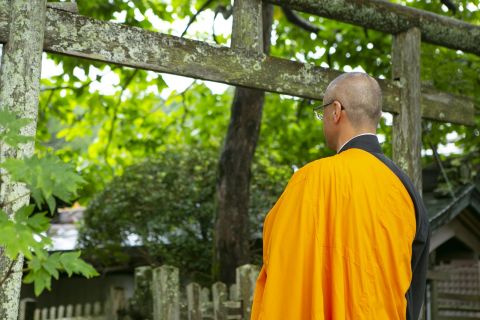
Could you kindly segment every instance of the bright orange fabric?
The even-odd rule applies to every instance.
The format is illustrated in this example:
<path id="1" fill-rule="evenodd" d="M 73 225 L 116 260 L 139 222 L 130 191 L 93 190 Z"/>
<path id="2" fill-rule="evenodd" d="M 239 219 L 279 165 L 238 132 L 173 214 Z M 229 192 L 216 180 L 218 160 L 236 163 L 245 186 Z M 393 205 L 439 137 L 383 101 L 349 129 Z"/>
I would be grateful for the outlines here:
<path id="1" fill-rule="evenodd" d="M 388 167 L 368 152 L 358 149 L 349 149 L 335 156 L 311 162 L 296 172 L 290 180 L 285 190 L 265 219 L 263 235 L 263 266 L 257 280 L 251 316 L 251 320 L 286 320 L 361 319 L 374 320 L 385 319 L 392 320 L 406 318 L 406 303 L 405 294 L 411 283 L 411 248 L 416 229 L 414 208 L 411 198 L 400 180 Z"/>

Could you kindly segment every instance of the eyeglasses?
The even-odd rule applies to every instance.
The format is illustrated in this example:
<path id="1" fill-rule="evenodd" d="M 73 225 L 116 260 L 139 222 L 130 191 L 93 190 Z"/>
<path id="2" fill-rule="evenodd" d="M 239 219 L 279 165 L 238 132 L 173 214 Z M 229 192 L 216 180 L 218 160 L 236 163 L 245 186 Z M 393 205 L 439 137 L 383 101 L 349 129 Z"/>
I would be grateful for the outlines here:
<path id="1" fill-rule="evenodd" d="M 313 110 L 314 113 L 316 118 L 321 121 L 322 121 L 324 117 L 323 112 L 324 112 L 324 108 L 332 104 L 336 101 L 340 103 L 341 107 L 341 110 L 345 110 L 342 103 L 337 100 L 333 100 L 329 102 L 320 106 L 314 107 Z"/>

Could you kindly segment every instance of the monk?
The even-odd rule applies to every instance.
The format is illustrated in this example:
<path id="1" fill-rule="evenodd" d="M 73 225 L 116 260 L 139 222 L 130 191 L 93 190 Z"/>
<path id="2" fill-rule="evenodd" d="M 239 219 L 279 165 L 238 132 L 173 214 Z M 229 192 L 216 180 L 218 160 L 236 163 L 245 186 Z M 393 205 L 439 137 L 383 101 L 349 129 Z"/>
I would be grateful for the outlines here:
<path id="1" fill-rule="evenodd" d="M 377 81 L 365 73 L 345 73 L 330 83 L 325 93 L 323 105 L 315 109 L 316 116 L 322 121 L 327 146 L 336 151 L 336 155 L 311 162 L 294 173 L 283 193 L 265 219 L 263 234 L 263 265 L 256 283 L 251 316 L 252 320 L 312 320 L 335 319 L 375 320 L 418 319 L 424 298 L 429 247 L 429 227 L 425 207 L 419 194 L 406 174 L 384 155 L 375 134 L 381 114 L 382 94 Z"/>

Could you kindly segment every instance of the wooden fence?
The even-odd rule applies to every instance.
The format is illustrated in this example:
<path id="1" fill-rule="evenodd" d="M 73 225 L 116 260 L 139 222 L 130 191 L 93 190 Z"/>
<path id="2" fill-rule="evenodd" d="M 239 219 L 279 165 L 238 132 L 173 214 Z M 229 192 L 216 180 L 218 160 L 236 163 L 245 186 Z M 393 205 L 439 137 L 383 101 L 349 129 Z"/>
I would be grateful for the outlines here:
<path id="1" fill-rule="evenodd" d="M 143 319 L 162 320 L 202 320 L 206 319 L 217 320 L 245 320 L 250 318 L 250 311 L 254 289 L 259 270 L 258 266 L 246 265 L 237 268 L 236 275 L 236 283 L 229 287 L 221 282 L 216 282 L 209 288 L 201 286 L 197 283 L 190 283 L 181 291 L 179 284 L 179 269 L 166 265 L 157 268 L 145 267 L 138 267 L 135 271 L 135 288 L 134 295 L 127 305 L 124 288 L 112 288 L 106 302 L 98 302 L 81 304 L 53 306 L 45 308 L 36 308 L 34 299 L 26 299 L 22 301 L 20 307 L 19 320 L 126 320 L 131 319 L 130 315 L 136 312 L 136 316 Z"/>

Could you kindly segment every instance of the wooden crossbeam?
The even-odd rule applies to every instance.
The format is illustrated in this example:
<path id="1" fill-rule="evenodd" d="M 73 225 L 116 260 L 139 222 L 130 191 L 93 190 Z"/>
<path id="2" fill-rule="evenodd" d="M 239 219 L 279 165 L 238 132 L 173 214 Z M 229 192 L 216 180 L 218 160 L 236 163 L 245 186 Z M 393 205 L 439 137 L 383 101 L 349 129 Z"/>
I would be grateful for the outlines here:
<path id="1" fill-rule="evenodd" d="M 395 34 L 402 32 L 414 27 L 418 27 L 421 33 L 422 41 L 480 55 L 480 26 L 467 23 L 459 20 L 406 6 L 392 3 L 384 0 L 264 0 L 271 3 L 288 7 L 292 9 L 343 22 L 372 29 L 386 33 Z"/>
<path id="2" fill-rule="evenodd" d="M 125 66 L 179 75 L 257 89 L 284 94 L 320 100 L 329 82 L 342 73 L 341 72 L 316 66 L 245 51 L 172 36 L 111 22 L 102 21 L 57 9 L 48 8 L 44 46 L 45 51 Z M 474 103 L 468 99 L 431 89 L 422 96 L 422 117 L 435 120 L 470 125 L 474 125 Z M 384 112 L 398 113 L 400 109 L 399 92 L 399 85 L 394 81 L 378 79 L 384 93 Z M 8 30 L 8 0 L 0 0 L 0 42 L 5 43 Z"/>

